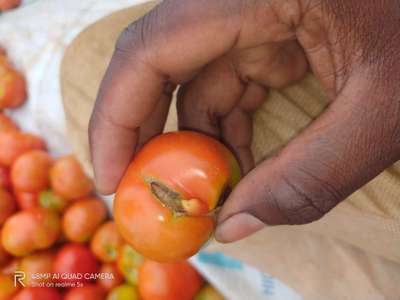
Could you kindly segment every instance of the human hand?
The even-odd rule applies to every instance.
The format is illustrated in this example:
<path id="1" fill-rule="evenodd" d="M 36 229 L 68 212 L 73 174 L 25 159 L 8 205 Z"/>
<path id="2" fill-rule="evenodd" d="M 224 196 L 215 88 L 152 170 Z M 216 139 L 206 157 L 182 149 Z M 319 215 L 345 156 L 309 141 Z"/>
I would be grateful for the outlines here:
<path id="1" fill-rule="evenodd" d="M 234 150 L 246 175 L 228 198 L 220 214 L 216 237 L 221 241 L 230 242 L 244 237 L 268 224 L 304 224 L 318 219 L 353 192 L 400 158 L 400 88 L 399 84 L 400 44 L 398 33 L 400 6 L 396 0 L 286 0 L 165 0 L 148 14 L 130 25 L 120 36 L 110 64 L 102 82 L 90 124 L 89 134 L 97 188 L 102 193 L 113 193 L 135 152 L 150 138 L 162 132 L 174 87 L 178 84 L 182 85 L 178 97 L 178 114 L 179 128 L 201 131 L 220 139 Z M 268 88 L 281 88 L 299 79 L 307 72 L 308 64 L 322 85 L 331 102 L 327 110 L 278 154 L 255 167 L 250 149 L 252 125 L 252 114 L 266 98 Z"/>

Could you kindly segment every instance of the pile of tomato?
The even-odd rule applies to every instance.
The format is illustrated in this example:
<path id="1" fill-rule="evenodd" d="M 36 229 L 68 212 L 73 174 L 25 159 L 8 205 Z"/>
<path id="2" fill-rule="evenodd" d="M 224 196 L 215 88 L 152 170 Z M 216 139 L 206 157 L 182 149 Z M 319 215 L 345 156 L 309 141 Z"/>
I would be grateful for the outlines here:
<path id="1" fill-rule="evenodd" d="M 148 300 L 217 300 L 222 298 L 216 290 L 204 281 L 200 274 L 186 261 L 170 263 L 159 263 L 146 259 L 136 252 L 120 235 L 114 222 L 109 218 L 107 208 L 104 202 L 95 196 L 92 181 L 86 174 L 76 158 L 71 155 L 54 159 L 46 149 L 46 143 L 41 137 L 34 134 L 21 131 L 13 120 L 3 110 L 14 109 L 23 104 L 26 98 L 26 86 L 24 76 L 14 68 L 8 60 L 5 51 L 1 50 L 0 57 L 0 300 L 133 300 L 137 299 Z"/>

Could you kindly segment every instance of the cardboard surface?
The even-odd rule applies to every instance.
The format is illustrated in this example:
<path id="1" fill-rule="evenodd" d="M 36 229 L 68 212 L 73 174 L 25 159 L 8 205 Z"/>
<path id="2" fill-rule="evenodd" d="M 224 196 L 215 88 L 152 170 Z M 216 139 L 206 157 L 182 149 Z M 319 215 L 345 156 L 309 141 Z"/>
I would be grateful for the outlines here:
<path id="1" fill-rule="evenodd" d="M 212 244 L 210 249 L 216 249 L 242 260 L 282 280 L 303 294 L 306 299 L 397 299 L 400 294 L 400 180 L 400 164 L 396 164 L 387 170 L 366 186 L 355 193 L 321 220 L 312 224 L 303 226 L 294 226 L 270 227 L 255 235 L 235 244 L 225 245 Z M 123 28 L 153 7 L 155 2 L 130 8 L 116 13 L 92 25 L 79 35 L 66 51 L 61 70 L 61 87 L 66 117 L 67 130 L 74 150 L 89 172 L 91 171 L 87 135 L 87 125 L 100 81 L 111 56 L 116 38 Z M 323 111 L 327 104 L 322 91 L 314 78 L 310 74 L 302 82 L 280 91 L 272 91 L 264 105 L 255 115 L 253 151 L 257 162 L 275 153 Z M 173 103 L 166 130 L 174 130 L 176 126 L 176 114 Z"/>

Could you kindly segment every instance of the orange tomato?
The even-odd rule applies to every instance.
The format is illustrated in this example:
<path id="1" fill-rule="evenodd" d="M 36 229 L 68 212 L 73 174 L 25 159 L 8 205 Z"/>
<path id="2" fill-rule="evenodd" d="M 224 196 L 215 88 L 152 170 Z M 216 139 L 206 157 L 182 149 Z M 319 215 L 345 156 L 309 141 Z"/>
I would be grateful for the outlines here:
<path id="1" fill-rule="evenodd" d="M 22 0 L 0 0 L 0 12 L 3 11 L 5 11 L 16 7 L 20 5 L 21 1 Z"/>
<path id="2" fill-rule="evenodd" d="M 18 206 L 21 210 L 31 209 L 32 208 L 39 207 L 39 198 L 38 193 L 33 193 L 18 191 L 16 191 L 14 192 Z"/>
<path id="3" fill-rule="evenodd" d="M 82 287 L 76 287 L 71 289 L 65 294 L 64 299 L 65 300 L 101 300 L 105 299 L 106 296 L 104 290 L 100 287 L 93 284 L 89 284 Z"/>
<path id="4" fill-rule="evenodd" d="M 0 189 L 0 227 L 16 210 L 16 205 L 15 201 L 12 196 L 9 192 L 1 188 Z"/>
<path id="5" fill-rule="evenodd" d="M 125 174 L 117 190 L 114 205 L 115 220 L 121 234 L 140 254 L 153 260 L 165 262 L 183 260 L 195 254 L 210 237 L 215 226 L 214 210 L 225 193 L 234 187 L 240 177 L 240 169 L 236 160 L 227 148 L 217 141 L 205 135 L 193 132 L 183 131 L 160 135 L 153 139 L 142 148 L 133 160 Z"/>
<path id="6" fill-rule="evenodd" d="M 55 256 L 55 252 L 52 250 L 46 250 L 44 251 L 36 252 L 32 254 L 22 258 L 19 264 L 19 270 L 25 273 L 25 277 L 23 280 L 25 286 L 43 286 L 44 284 L 52 282 L 52 269 Z M 37 275 L 43 276 L 39 278 Z"/>
<path id="7" fill-rule="evenodd" d="M 20 291 L 12 300 L 62 300 L 62 297 L 60 293 L 57 289 L 48 287 L 28 287 L 30 288 L 25 288 Z"/>
<path id="8" fill-rule="evenodd" d="M 36 149 L 45 149 L 45 145 L 43 140 L 39 137 L 35 135 L 27 133 L 16 131 L 11 131 L 0 131 L 0 162 L 3 166 L 10 167 L 17 158 L 24 153 Z"/>
<path id="9" fill-rule="evenodd" d="M 193 299 L 200 289 L 203 282 L 201 277 L 197 271 L 187 262 L 171 263 L 160 263 L 148 260 L 147 259 L 139 269 L 138 288 L 142 300 L 189 300 Z"/>
<path id="10" fill-rule="evenodd" d="M 99 199 L 91 197 L 80 200 L 73 203 L 66 209 L 62 219 L 62 226 L 64 234 L 70 241 L 79 242 L 86 242 L 92 237 L 98 227 L 103 223 L 107 216 L 107 209 L 104 202 Z"/>
<path id="11" fill-rule="evenodd" d="M 119 269 L 124 276 L 127 282 L 131 284 L 136 285 L 138 280 L 138 271 L 144 260 L 144 258 L 139 254 L 130 246 L 130 245 L 126 244 L 119 249 L 117 261 L 117 265 Z"/>
<path id="12" fill-rule="evenodd" d="M 14 285 L 14 278 L 12 275 L 8 275 L 0 274 L 0 300 L 11 300 L 14 294 L 15 295 L 16 294 L 19 288 L 19 287 Z"/>
<path id="13" fill-rule="evenodd" d="M 63 246 L 58 252 L 55 259 L 53 267 L 53 272 L 59 276 L 58 281 L 63 284 L 69 285 L 73 284 L 77 285 L 78 283 L 85 284 L 95 279 L 90 276 L 97 273 L 99 269 L 98 262 L 95 257 L 91 252 L 89 248 L 84 245 L 80 244 L 68 243 Z"/>
<path id="14" fill-rule="evenodd" d="M 105 223 L 98 228 L 93 237 L 91 241 L 91 249 L 93 253 L 97 256 L 97 258 L 104 262 L 111 262 L 117 260 L 118 250 L 124 243 L 123 239 L 118 232 L 116 225 L 113 221 L 108 221 L 110 222 Z"/>
<path id="15" fill-rule="evenodd" d="M 4 248 L 10 253 L 15 256 L 25 256 L 36 250 L 40 250 L 47 249 L 55 243 L 60 235 L 60 220 L 59 215 L 51 211 L 39 208 L 31 208 L 33 209 L 24 210 L 17 213 L 8 218 L 3 227 L 1 237 Z"/>
<path id="16" fill-rule="evenodd" d="M 0 109 L 11 108 L 15 108 L 21 106 L 25 102 L 27 95 L 25 78 L 21 73 L 14 69 L 10 68 L 0 77 Z"/>
<path id="17" fill-rule="evenodd" d="M 53 161 L 49 154 L 42 150 L 33 150 L 23 154 L 19 157 L 16 160 L 12 166 L 11 171 L 11 181 L 15 190 L 32 193 L 35 192 L 39 192 L 49 186 L 49 172 Z"/>
<path id="18" fill-rule="evenodd" d="M 66 156 L 58 159 L 55 163 L 50 172 L 51 185 L 54 191 L 58 194 L 67 199 L 76 199 L 84 197 L 90 194 L 93 189 L 93 184 L 91 180 L 85 173 L 83 169 L 79 163 L 74 156 Z"/>
<path id="19" fill-rule="evenodd" d="M 11 186 L 10 174 L 9 169 L 5 167 L 0 165 L 0 188 L 7 189 L 9 189 Z"/>
<path id="20" fill-rule="evenodd" d="M 14 130 L 14 131 L 18 130 L 18 128 L 15 122 L 8 116 L 3 113 L 0 112 L 0 131 L 9 130 Z M 1 65 L 0 67 L 1 69 Z"/>
<path id="21" fill-rule="evenodd" d="M 105 290 L 105 291 L 109 291 L 116 287 L 120 285 L 124 282 L 124 278 L 123 276 L 117 267 L 115 263 L 106 263 L 101 266 L 99 273 L 102 274 L 107 274 L 104 279 L 98 279 L 97 284 Z"/>

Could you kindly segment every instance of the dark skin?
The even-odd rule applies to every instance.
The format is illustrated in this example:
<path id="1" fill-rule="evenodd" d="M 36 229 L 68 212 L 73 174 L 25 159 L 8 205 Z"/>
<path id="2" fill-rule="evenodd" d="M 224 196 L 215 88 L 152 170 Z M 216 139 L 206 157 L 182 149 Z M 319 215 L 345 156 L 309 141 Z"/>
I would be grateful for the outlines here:
<path id="1" fill-rule="evenodd" d="M 132 24 L 121 34 L 110 64 L 102 82 L 90 124 L 90 142 L 98 191 L 106 194 L 114 192 L 127 166 L 138 149 L 150 138 L 161 133 L 170 103 L 171 93 L 177 84 L 182 84 L 178 99 L 179 128 L 195 130 L 217 137 L 233 149 L 246 175 L 228 198 L 220 214 L 216 237 L 223 242 L 235 241 L 261 229 L 264 225 L 303 224 L 317 220 L 361 186 L 365 184 L 400 158 L 400 42 L 399 35 L 400 3 L 396 0 L 205 0 L 166 0 L 147 15 Z M 255 167 L 250 148 L 252 133 L 252 114 L 265 100 L 269 88 L 281 88 L 301 79 L 310 67 L 331 101 L 325 112 L 278 154 Z"/>

